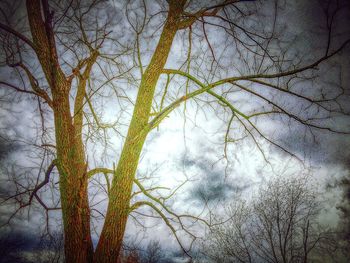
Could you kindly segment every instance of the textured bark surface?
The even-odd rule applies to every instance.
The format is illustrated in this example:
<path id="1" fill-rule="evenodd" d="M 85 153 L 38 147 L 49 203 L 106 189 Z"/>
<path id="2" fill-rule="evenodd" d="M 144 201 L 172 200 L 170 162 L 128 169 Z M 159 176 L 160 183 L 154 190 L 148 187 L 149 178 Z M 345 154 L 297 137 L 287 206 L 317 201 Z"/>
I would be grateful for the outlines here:
<path id="1" fill-rule="evenodd" d="M 93 248 L 90 233 L 90 217 L 88 199 L 88 188 L 87 167 L 82 139 L 82 116 L 81 105 L 86 83 L 83 80 L 78 88 L 78 92 L 76 102 L 76 107 L 80 109 L 80 113 L 75 111 L 74 119 L 71 115 L 69 99 L 69 94 L 71 87 L 60 67 L 57 55 L 54 34 L 52 27 L 51 14 L 48 9 L 47 1 L 27 0 L 27 9 L 30 27 L 36 54 L 51 90 L 54 118 L 57 160 L 57 166 L 59 173 L 60 191 L 64 229 L 65 247 L 65 256 L 66 262 L 83 263 L 92 262 Z"/>
<path id="2" fill-rule="evenodd" d="M 130 208 L 130 199 L 134 180 L 142 148 L 148 133 L 147 127 L 156 85 L 160 75 L 164 67 L 180 22 L 180 16 L 186 1 L 174 1 L 169 3 L 169 13 L 157 46 L 150 63 L 143 75 L 125 143 L 114 176 L 109 199 L 109 203 L 103 229 L 95 253 L 93 251 L 90 229 L 90 217 L 88 197 L 88 185 L 87 166 L 82 138 L 83 117 L 82 111 L 88 75 L 97 56 L 97 53 L 92 55 L 84 73 L 79 78 L 74 104 L 74 111 L 72 116 L 69 98 L 72 83 L 67 79 L 60 66 L 57 54 L 55 41 L 50 12 L 47 1 L 27 0 L 27 10 L 31 32 L 36 53 L 50 88 L 52 96 L 52 106 L 54 118 L 57 158 L 57 166 L 59 173 L 59 177 L 65 244 L 65 261 L 71 263 L 84 263 L 88 262 L 101 263 L 117 262 L 123 239 Z"/>
<path id="3" fill-rule="evenodd" d="M 93 250 L 90 232 L 90 217 L 88 199 L 88 183 L 86 170 L 87 166 L 84 157 L 84 151 L 82 147 L 81 135 L 77 134 L 77 130 L 72 123 L 72 119 L 69 112 L 64 110 L 65 107 L 61 107 L 55 111 L 55 121 L 56 133 L 58 169 L 60 176 L 60 190 L 61 198 L 65 240 L 65 252 L 66 262 L 91 262 Z M 68 96 L 60 104 L 68 104 Z"/>
<path id="4" fill-rule="evenodd" d="M 339 3 L 335 6 L 330 2 L 324 13 L 324 20 L 327 30 L 318 32 L 327 39 L 324 52 L 320 50 L 301 59 L 303 53 L 298 46 L 301 42 L 292 40 L 301 32 L 283 32 L 284 24 L 278 25 L 278 12 L 294 11 L 277 4 L 265 7 L 261 13 L 257 12 L 261 5 L 253 5 L 253 9 L 246 14 L 235 5 L 246 5 L 234 0 L 206 1 L 172 0 L 160 1 L 157 8 L 143 1 L 111 5 L 110 1 L 100 0 L 83 1 L 25 0 L 22 4 L 7 0 L 0 7 L 4 17 L 0 19 L 0 36 L 3 48 L 0 67 L 9 66 L 9 82 L 0 80 L 0 85 L 19 93 L 28 94 L 37 99 L 40 122 L 35 120 L 29 131 L 41 160 L 36 180 L 29 177 L 28 167 L 19 175 L 15 168 L 8 172 L 15 187 L 8 192 L 16 192 L 3 202 L 14 199 L 16 207 L 8 222 L 21 210 L 30 206 L 35 198 L 46 212 L 62 209 L 62 216 L 66 262 L 83 263 L 108 263 L 122 261 L 121 249 L 129 215 L 141 206 L 149 206 L 169 228 L 183 250 L 188 254 L 177 233 L 187 233 L 193 242 L 197 235 L 188 228 L 190 220 L 211 225 L 199 216 L 174 214 L 165 201 L 174 197 L 178 187 L 166 197 L 162 196 L 164 187 L 145 188 L 135 177 L 141 153 L 149 132 L 160 124 L 177 107 L 184 103 L 184 117 L 186 117 L 186 102 L 204 93 L 207 97 L 195 101 L 199 109 L 207 102 L 211 113 L 220 114 L 219 121 L 228 120 L 223 146 L 224 154 L 221 159 L 226 160 L 226 169 L 230 164 L 229 144 L 238 141 L 231 137 L 240 134 L 239 140 L 248 136 L 259 151 L 265 162 L 269 163 L 260 139 L 269 143 L 302 163 L 305 158 L 301 158 L 275 135 L 262 132 L 257 118 L 270 118 L 304 127 L 313 134 L 312 129 L 345 135 L 350 133 L 345 126 L 333 125 L 331 118 L 345 119 L 349 116 L 342 104 L 345 96 L 341 78 L 328 85 L 333 91 L 327 90 L 328 76 L 323 76 L 313 85 L 319 70 L 337 74 L 338 55 L 349 46 L 350 38 L 336 26 L 344 17 L 336 18 L 336 13 L 343 7 Z M 106 193 L 109 200 L 103 226 L 95 252 L 93 248 L 90 228 L 89 181 L 96 174 L 104 174 L 106 179 Z M 92 150 L 100 144 L 108 155 L 113 140 L 107 130 L 114 131 L 123 139 L 125 123 L 118 118 L 130 113 L 129 105 L 134 109 L 117 166 L 93 167 L 89 170 L 88 158 L 101 156 L 85 152 L 85 146 Z M 187 51 L 187 59 L 178 68 L 164 68 L 177 32 L 188 28 L 188 46 L 184 41 L 175 64 L 179 64 Z M 102 123 L 110 100 L 118 101 L 119 116 L 115 123 Z M 61 204 L 56 203 L 56 187 L 50 187 L 53 180 L 49 175 L 57 168 Z M 254 98 L 246 114 L 240 102 L 241 93 Z M 272 20 L 261 26 L 253 23 L 266 16 L 266 8 L 274 9 Z M 6 110 L 21 114 L 11 108 L 22 98 L 12 97 L 12 91 L 1 95 L 10 97 Z M 161 74 L 168 76 L 165 88 L 153 98 Z M 304 95 L 304 81 L 308 81 L 316 88 Z M 147 41 L 160 33 L 160 38 L 151 44 L 140 44 L 141 38 Z M 296 112 L 290 106 L 289 100 L 302 108 Z M 142 67 L 142 58 L 148 61 L 152 56 L 147 68 Z M 218 29 L 223 48 L 214 36 Z M 134 85 L 138 85 L 138 94 L 134 103 Z M 28 18 L 30 33 L 24 22 L 23 18 Z M 137 194 L 142 194 L 145 199 L 133 198 Z M 176 82 L 177 77 L 184 78 L 186 82 Z M 141 191 L 133 192 L 133 183 Z M 183 41 L 187 38 L 186 34 L 179 34 Z M 152 103 L 157 112 L 151 114 Z M 45 179 L 40 182 L 45 167 Z M 47 198 L 50 188 L 53 198 Z M 44 198 L 52 203 L 47 207 Z M 20 17 L 12 16 L 12 9 Z M 52 138 L 53 126 L 55 135 L 54 143 Z M 45 186 L 41 195 L 36 193 Z M 119 16 L 125 11 L 125 19 Z M 24 179 L 28 179 L 25 185 L 21 185 Z M 46 120 L 48 111 L 52 116 Z M 281 256 L 285 262 L 286 252 Z M 142 76 L 137 75 L 137 66 Z M 230 96 L 238 91 L 239 96 Z M 35 136 L 30 132 L 36 128 Z M 214 34 L 208 37 L 207 32 Z"/>
<path id="5" fill-rule="evenodd" d="M 143 145 L 147 135 L 148 134 L 143 132 L 148 123 L 156 85 L 162 70 L 164 67 L 170 51 L 172 43 L 178 28 L 179 15 L 182 13 L 183 3 L 177 3 L 170 7 L 169 13 L 157 46 L 150 63 L 143 75 L 127 136 L 114 176 L 111 190 L 109 198 L 109 203 L 104 225 L 94 257 L 94 263 L 113 263 L 117 262 L 124 235 L 126 225 L 129 212 L 129 206 L 133 183 Z"/>

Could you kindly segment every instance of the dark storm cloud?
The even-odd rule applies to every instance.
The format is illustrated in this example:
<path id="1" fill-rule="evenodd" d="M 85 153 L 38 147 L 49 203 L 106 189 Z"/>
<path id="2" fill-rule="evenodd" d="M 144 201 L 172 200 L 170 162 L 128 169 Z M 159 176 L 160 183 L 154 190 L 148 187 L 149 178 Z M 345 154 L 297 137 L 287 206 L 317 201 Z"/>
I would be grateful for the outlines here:
<path id="1" fill-rule="evenodd" d="M 0 198 L 9 196 L 11 191 L 14 189 L 11 189 L 6 181 L 5 171 L 8 167 L 9 169 L 9 164 L 7 162 L 11 155 L 16 153 L 16 151 L 20 150 L 21 146 L 17 143 L 7 138 L 1 134 L 0 135 Z M 0 225 L 1 223 L 1 216 L 0 218 Z"/>
<path id="2" fill-rule="evenodd" d="M 19 231 L 12 228 L 12 230 L 6 229 L 3 228 L 0 232 L 0 263 L 26 263 L 49 262 L 62 262 L 63 254 L 63 234 L 59 231 L 54 231 L 47 235 L 41 236 L 36 233 L 28 231 Z"/>
<path id="3" fill-rule="evenodd" d="M 6 231 L 2 230 L 0 233 L 0 263 L 15 263 L 13 262 L 20 263 L 31 262 L 26 259 L 23 255 L 24 252 L 28 252 L 32 251 L 38 243 L 38 237 L 33 234 L 26 232 L 27 233 L 16 231 Z"/>
<path id="4" fill-rule="evenodd" d="M 348 0 L 332 1 L 304 1 L 300 0 L 293 3 L 295 7 L 288 17 L 290 25 L 299 36 L 300 40 L 296 42 L 293 48 L 302 52 L 307 57 L 313 61 L 324 55 L 328 35 L 326 14 L 332 15 L 336 8 L 339 8 L 336 14 L 332 28 L 332 32 L 333 41 L 330 42 L 330 51 L 338 48 L 346 39 L 350 39 L 350 3 Z M 339 165 L 349 168 L 350 148 L 350 139 L 349 135 L 334 133 L 328 131 L 306 127 L 295 122 L 290 122 L 288 127 L 284 124 L 278 124 L 276 128 L 275 134 L 279 133 L 276 137 L 278 142 L 291 152 L 308 161 L 315 165 L 325 164 L 328 165 Z M 327 121 L 319 120 L 318 124 L 330 127 L 335 130 L 341 131 L 350 132 L 350 64 L 348 59 L 350 56 L 350 44 L 342 52 L 330 60 L 321 64 L 317 72 L 318 76 L 318 81 L 307 84 L 308 86 L 300 85 L 301 93 L 305 95 L 319 98 L 320 95 L 330 98 L 335 97 L 336 92 L 342 92 L 342 95 L 337 98 L 337 103 L 322 104 L 333 110 L 342 110 L 349 116 L 339 118 L 335 112 L 331 113 Z M 308 113 L 307 101 L 295 108 L 305 109 L 301 116 L 306 119 L 308 114 L 312 114 L 310 109 Z M 272 147 L 271 149 L 280 152 L 277 148 Z"/>
<path id="5" fill-rule="evenodd" d="M 238 194 L 250 187 L 251 185 L 246 181 L 242 178 L 239 180 L 235 180 L 235 183 L 233 183 L 231 178 L 225 176 L 225 167 L 217 166 L 213 165 L 214 161 L 207 156 L 201 156 L 201 158 L 195 158 L 185 155 L 184 155 L 182 160 L 182 164 L 185 169 L 194 169 L 196 174 L 200 179 L 192 184 L 189 192 L 190 194 L 190 199 L 202 202 L 209 202 L 221 200 L 224 200 L 231 197 L 234 194 Z"/>
<path id="6" fill-rule="evenodd" d="M 203 202 L 208 202 L 228 199 L 235 193 L 239 193 L 245 190 L 251 186 L 245 185 L 241 186 L 233 185 L 229 183 L 222 180 L 206 181 L 215 177 L 209 174 L 199 183 L 194 185 L 191 194 L 191 198 Z"/>
<path id="7" fill-rule="evenodd" d="M 298 129 L 294 129 L 294 132 L 285 132 L 280 135 L 279 140 L 284 147 L 302 159 L 310 161 L 314 165 L 328 164 L 329 165 L 340 165 L 346 167 L 349 165 L 350 151 L 350 139 L 348 135 L 335 134 L 333 133 L 322 131 L 313 131 L 312 134 L 306 131 L 305 127 L 301 127 Z"/>
<path id="8" fill-rule="evenodd" d="M 20 146 L 14 142 L 8 139 L 7 139 L 0 134 L 0 163 L 6 159 L 9 155 L 20 148 Z"/>

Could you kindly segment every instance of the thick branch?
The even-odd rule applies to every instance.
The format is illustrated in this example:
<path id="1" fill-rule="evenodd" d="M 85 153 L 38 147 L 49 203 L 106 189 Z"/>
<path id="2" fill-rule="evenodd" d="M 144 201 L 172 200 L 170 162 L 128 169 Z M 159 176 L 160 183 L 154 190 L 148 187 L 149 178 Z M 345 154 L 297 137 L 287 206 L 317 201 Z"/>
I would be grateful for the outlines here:
<path id="1" fill-rule="evenodd" d="M 226 6 L 240 1 L 238 0 L 225 0 L 218 4 L 207 8 L 202 9 L 193 14 L 187 13 L 183 14 L 188 18 L 182 20 L 179 24 L 179 29 L 184 29 L 189 27 L 199 19 L 199 18 L 207 16 L 216 16 L 216 14 Z"/>
<path id="2" fill-rule="evenodd" d="M 22 34 L 8 26 L 2 23 L 0 23 L 0 28 L 7 32 L 12 34 L 18 38 L 20 39 L 27 44 L 35 51 L 37 47 L 36 47 L 34 43 Z"/>
<path id="3" fill-rule="evenodd" d="M 20 88 L 10 83 L 5 82 L 1 81 L 0 80 L 0 85 L 8 86 L 8 87 L 13 89 L 19 92 L 26 93 L 30 94 L 35 95 L 37 96 L 38 94 L 33 91 L 28 90 Z"/>
<path id="4" fill-rule="evenodd" d="M 318 65 L 337 54 L 338 53 L 342 50 L 350 43 L 350 39 L 346 41 L 340 46 L 340 47 L 328 55 L 322 57 L 318 60 L 313 63 L 303 67 L 297 68 L 293 70 L 286 71 L 278 73 L 266 74 L 257 74 L 249 75 L 238 77 L 231 77 L 217 81 L 211 84 L 213 87 L 239 80 L 248 80 L 260 78 L 265 79 L 271 79 L 278 78 L 295 75 L 298 73 L 300 73 L 308 70 L 313 69 L 315 70 Z M 185 75 L 182 72 L 181 75 Z M 179 74 L 181 73 L 176 73 Z"/>
<path id="5" fill-rule="evenodd" d="M 19 67 L 20 67 L 25 71 L 30 83 L 32 88 L 36 95 L 37 95 L 44 99 L 52 109 L 53 105 L 53 104 L 51 99 L 48 94 L 44 90 L 40 88 L 38 82 L 27 67 L 22 63 L 19 63 Z"/>
<path id="6" fill-rule="evenodd" d="M 52 161 L 50 165 L 49 165 L 45 174 L 45 177 L 43 181 L 34 188 L 30 196 L 29 200 L 29 204 L 30 204 L 34 196 L 36 196 L 38 191 L 48 183 L 50 178 L 50 175 L 53 169 L 56 165 L 56 159 Z"/>
<path id="7" fill-rule="evenodd" d="M 99 173 L 113 174 L 114 172 L 114 170 L 106 168 L 95 168 L 87 172 L 87 178 L 89 178 L 89 179 L 93 177 L 95 175 Z"/>

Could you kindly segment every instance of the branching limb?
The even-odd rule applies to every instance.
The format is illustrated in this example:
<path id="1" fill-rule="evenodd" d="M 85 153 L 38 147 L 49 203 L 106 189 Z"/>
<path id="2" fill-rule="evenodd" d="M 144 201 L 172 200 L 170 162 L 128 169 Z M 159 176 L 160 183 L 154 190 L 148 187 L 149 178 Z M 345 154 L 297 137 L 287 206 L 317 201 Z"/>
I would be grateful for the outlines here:
<path id="1" fill-rule="evenodd" d="M 177 241 L 181 248 L 187 256 L 191 257 L 188 252 L 189 252 L 183 245 L 178 236 L 176 232 L 177 232 L 176 230 L 170 222 L 170 221 L 162 211 L 158 208 L 151 202 L 147 201 L 139 201 L 131 206 L 130 208 L 130 212 L 142 206 L 146 205 L 150 207 L 159 214 L 159 215 L 169 228 L 175 237 Z"/>
<path id="2" fill-rule="evenodd" d="M 95 168 L 87 172 L 87 178 L 91 179 L 93 176 L 99 173 L 113 174 L 114 172 L 114 170 L 106 168 Z"/>
<path id="3" fill-rule="evenodd" d="M 29 202 L 30 204 L 34 196 L 38 199 L 37 194 L 37 192 L 49 182 L 50 176 L 51 173 L 53 169 L 56 165 L 57 161 L 55 158 L 48 167 L 46 173 L 45 172 L 45 177 L 43 181 L 34 188 L 31 194 L 29 200 Z"/>
<path id="4" fill-rule="evenodd" d="M 195 13 L 190 13 L 184 12 L 183 17 L 184 15 L 184 19 L 179 23 L 179 29 L 185 29 L 189 27 L 193 24 L 200 18 L 207 16 L 216 16 L 218 12 L 222 10 L 225 6 L 239 2 L 241 0 L 225 0 L 220 3 L 200 10 Z"/>
<path id="5" fill-rule="evenodd" d="M 45 100 L 52 109 L 53 105 L 53 104 L 51 99 L 47 93 L 42 89 L 39 86 L 38 82 L 27 67 L 22 63 L 19 63 L 19 67 L 20 67 L 25 71 L 30 83 L 33 90 L 36 94 Z"/>
<path id="6" fill-rule="evenodd" d="M 25 73 L 28 79 L 30 84 L 33 91 L 29 91 L 15 86 L 15 85 L 5 82 L 1 81 L 0 84 L 6 85 L 7 86 L 20 92 L 32 94 L 41 97 L 52 109 L 53 105 L 52 100 L 45 90 L 41 89 L 38 82 L 26 65 L 23 64 L 22 61 L 12 64 L 7 61 L 8 66 L 13 67 L 11 68 L 18 67 L 19 67 L 24 70 Z"/>
<path id="7" fill-rule="evenodd" d="M 2 202 L 0 204 L 2 204 L 12 199 L 16 199 L 16 201 L 19 196 L 21 196 L 25 194 L 29 194 L 29 200 L 25 202 L 20 201 L 20 205 L 19 206 L 12 214 L 7 221 L 7 222 L 0 226 L 0 227 L 5 226 L 5 225 L 10 223 L 10 222 L 23 208 L 28 207 L 32 204 L 33 198 L 35 198 L 38 202 L 45 210 L 46 214 L 46 218 L 48 219 L 48 211 L 56 210 L 60 210 L 62 208 L 58 207 L 48 207 L 40 197 L 39 198 L 38 192 L 40 189 L 49 183 L 51 173 L 57 163 L 57 159 L 54 159 L 50 164 L 46 170 L 44 180 L 40 183 L 36 185 L 33 189 L 27 189 L 24 191 L 15 194 L 7 198 Z M 47 220 L 47 224 L 48 226 L 48 222 Z"/>
<path id="8" fill-rule="evenodd" d="M 231 77 L 217 81 L 211 84 L 214 87 L 228 83 L 240 80 L 244 80 L 261 79 L 276 79 L 284 77 L 289 76 L 295 75 L 299 73 L 304 72 L 308 70 L 316 70 L 318 65 L 339 53 L 341 51 L 349 44 L 350 44 L 350 39 L 349 39 L 343 43 L 339 48 L 329 54 L 322 57 L 313 63 L 310 64 L 303 67 L 301 67 L 291 70 L 284 71 L 284 72 L 268 74 L 256 74 L 237 77 Z M 182 72 L 181 75 L 183 75 Z"/>
<path id="9" fill-rule="evenodd" d="M 38 49 L 37 48 L 33 42 L 25 36 L 17 31 L 6 25 L 2 23 L 0 23 L 0 28 L 5 31 L 15 36 L 19 39 L 21 40 L 31 47 L 34 51 Z"/>
<path id="10" fill-rule="evenodd" d="M 160 198 L 157 198 L 153 196 L 149 193 L 146 190 L 137 179 L 134 179 L 135 184 L 139 187 L 143 194 L 149 198 L 153 201 L 159 204 L 166 212 L 175 217 L 178 219 L 180 224 L 182 224 L 181 222 L 181 218 L 187 217 L 188 218 L 195 219 L 193 220 L 199 221 L 207 225 L 208 226 L 210 226 L 208 222 L 198 217 L 186 214 L 178 215 L 171 211 L 165 204 L 165 203 L 160 200 Z"/>
<path id="11" fill-rule="evenodd" d="M 233 84 L 245 91 L 254 95 L 255 96 L 260 98 L 280 110 L 280 112 L 293 119 L 303 125 L 318 129 L 325 130 L 327 130 L 331 132 L 342 134 L 349 134 L 349 132 L 346 132 L 338 130 L 333 129 L 329 127 L 326 127 L 318 125 L 311 123 L 307 120 L 304 120 L 296 115 L 289 112 L 271 100 L 268 99 L 258 93 L 251 90 L 237 83 L 235 83 Z"/>

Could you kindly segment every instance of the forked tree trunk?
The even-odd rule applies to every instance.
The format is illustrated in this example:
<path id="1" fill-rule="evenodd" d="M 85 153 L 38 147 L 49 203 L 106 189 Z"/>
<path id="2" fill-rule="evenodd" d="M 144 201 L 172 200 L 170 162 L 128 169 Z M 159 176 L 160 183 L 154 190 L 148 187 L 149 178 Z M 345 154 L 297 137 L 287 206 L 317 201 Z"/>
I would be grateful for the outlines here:
<path id="1" fill-rule="evenodd" d="M 130 212 L 130 197 L 140 154 L 147 135 L 144 130 L 148 123 L 156 85 L 171 48 L 172 43 L 178 28 L 179 19 L 186 1 L 182 0 L 169 2 L 169 13 L 158 44 L 150 63 L 142 78 L 134 111 L 126 139 L 117 168 L 115 172 L 109 198 L 108 208 L 102 232 L 95 253 L 93 251 L 90 229 L 90 217 L 88 199 L 88 188 L 87 167 L 82 139 L 82 118 L 78 118 L 75 111 L 73 119 L 70 112 L 69 98 L 70 84 L 66 79 L 59 65 L 56 49 L 54 35 L 50 22 L 52 13 L 48 9 L 48 4 L 46 0 L 42 0 L 43 11 L 39 0 L 27 0 L 27 11 L 33 40 L 38 58 L 51 89 L 55 128 L 57 159 L 57 166 L 59 173 L 60 190 L 64 228 L 65 248 L 65 260 L 69 263 L 113 263 L 117 262 L 126 226 L 128 216 Z M 80 97 L 76 101 L 82 101 L 84 92 L 78 92 Z"/>
<path id="2" fill-rule="evenodd" d="M 93 249 L 90 231 L 90 216 L 88 198 L 88 188 L 87 167 L 84 155 L 84 150 L 82 145 L 81 134 L 77 133 L 80 129 L 73 125 L 69 110 L 68 95 L 61 100 L 57 109 L 55 109 L 55 126 L 57 150 L 57 166 L 59 173 L 60 190 L 64 231 L 65 261 L 71 263 L 87 263 L 92 262 Z"/>
<path id="3" fill-rule="evenodd" d="M 177 3 L 170 7 L 168 16 L 161 35 L 156 49 L 149 65 L 143 75 L 127 136 L 114 176 L 109 198 L 109 202 L 105 221 L 98 245 L 94 255 L 94 263 L 116 263 L 118 258 L 123 239 L 128 216 L 130 212 L 130 200 L 132 189 L 141 151 L 147 135 L 144 131 L 144 129 L 148 123 L 156 85 L 162 70 L 165 64 L 172 45 L 173 40 L 177 31 L 177 26 L 180 14 L 182 13 L 183 4 Z"/>
<path id="4" fill-rule="evenodd" d="M 54 113 L 54 120 L 56 144 L 56 163 L 59 173 L 60 193 L 64 228 L 65 260 L 70 263 L 87 263 L 92 262 L 93 249 L 90 231 L 90 217 L 88 199 L 88 190 L 87 166 L 85 160 L 85 154 L 82 141 L 82 121 L 76 113 L 73 119 L 70 110 L 69 95 L 71 87 L 60 67 L 57 55 L 54 34 L 52 26 L 52 12 L 50 12 L 47 1 L 43 0 L 42 3 L 38 0 L 27 0 L 26 4 L 30 28 L 36 54 L 51 90 L 52 98 L 52 109 Z"/>

